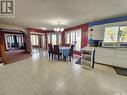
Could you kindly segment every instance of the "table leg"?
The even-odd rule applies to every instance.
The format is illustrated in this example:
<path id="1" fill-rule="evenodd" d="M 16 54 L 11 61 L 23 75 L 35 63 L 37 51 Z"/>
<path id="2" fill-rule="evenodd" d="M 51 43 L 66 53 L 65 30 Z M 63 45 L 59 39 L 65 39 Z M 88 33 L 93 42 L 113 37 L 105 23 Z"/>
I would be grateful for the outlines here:
<path id="1" fill-rule="evenodd" d="M 66 60 L 66 56 L 63 55 L 63 60 L 67 61 Z"/>

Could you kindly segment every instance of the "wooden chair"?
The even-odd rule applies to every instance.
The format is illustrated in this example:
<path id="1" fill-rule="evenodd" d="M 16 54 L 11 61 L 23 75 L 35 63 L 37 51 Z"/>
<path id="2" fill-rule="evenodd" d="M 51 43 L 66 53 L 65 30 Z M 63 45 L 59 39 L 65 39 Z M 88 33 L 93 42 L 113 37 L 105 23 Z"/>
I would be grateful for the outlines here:
<path id="1" fill-rule="evenodd" d="M 70 44 L 65 44 L 66 47 L 70 47 Z"/>
<path id="2" fill-rule="evenodd" d="M 48 44 L 48 47 L 49 59 L 51 54 L 52 55 L 52 59 L 53 59 L 54 51 L 52 45 L 53 44 Z"/>
<path id="3" fill-rule="evenodd" d="M 74 47 L 76 45 L 71 45 L 70 51 L 69 54 L 69 58 L 70 62 L 72 57 L 73 59 L 73 55 Z"/>
<path id="4" fill-rule="evenodd" d="M 60 56 L 62 56 L 62 55 L 59 51 L 59 45 L 54 45 L 54 49 L 55 59 L 57 54 L 59 60 L 60 60 Z"/>

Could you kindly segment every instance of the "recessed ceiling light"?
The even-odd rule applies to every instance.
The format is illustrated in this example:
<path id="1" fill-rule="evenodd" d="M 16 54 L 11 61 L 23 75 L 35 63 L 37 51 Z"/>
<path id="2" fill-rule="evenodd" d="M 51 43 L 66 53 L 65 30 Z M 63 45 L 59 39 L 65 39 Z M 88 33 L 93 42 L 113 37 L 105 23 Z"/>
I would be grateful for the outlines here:
<path id="1" fill-rule="evenodd" d="M 61 21 L 61 25 L 67 25 L 71 22 L 69 20 L 65 19 L 50 19 L 45 22 L 52 24 L 53 25 L 58 25 L 57 21 Z"/>

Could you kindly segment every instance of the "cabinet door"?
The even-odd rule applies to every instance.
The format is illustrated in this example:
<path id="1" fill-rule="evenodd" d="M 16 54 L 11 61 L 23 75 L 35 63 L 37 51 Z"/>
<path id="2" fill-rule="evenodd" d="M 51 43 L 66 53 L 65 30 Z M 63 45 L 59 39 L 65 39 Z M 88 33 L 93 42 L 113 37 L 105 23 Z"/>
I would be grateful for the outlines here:
<path id="1" fill-rule="evenodd" d="M 122 67 L 127 68 L 127 51 L 118 49 L 118 50 L 115 51 L 114 58 L 114 66 Z"/>
<path id="2" fill-rule="evenodd" d="M 95 62 L 104 64 L 109 65 L 113 65 L 113 60 L 114 62 L 113 58 L 105 57 L 97 57 L 95 61 Z"/>
<path id="3" fill-rule="evenodd" d="M 109 65 L 113 65 L 114 57 L 113 58 L 114 54 L 114 49 L 102 48 L 97 48 L 95 54 L 95 62 L 96 62 Z"/>

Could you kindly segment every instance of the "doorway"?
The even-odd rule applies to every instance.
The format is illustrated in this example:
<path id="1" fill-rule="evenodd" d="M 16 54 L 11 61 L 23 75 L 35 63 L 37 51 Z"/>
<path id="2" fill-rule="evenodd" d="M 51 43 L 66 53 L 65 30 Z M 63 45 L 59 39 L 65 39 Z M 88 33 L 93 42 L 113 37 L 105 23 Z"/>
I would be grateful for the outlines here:
<path id="1" fill-rule="evenodd" d="M 37 34 L 31 34 L 31 38 L 32 50 L 33 53 L 38 53 L 39 51 L 39 35 Z"/>
<path id="2" fill-rule="evenodd" d="M 31 33 L 31 37 L 32 51 L 33 53 L 37 53 L 42 51 L 46 49 L 46 42 L 45 33 Z"/>

